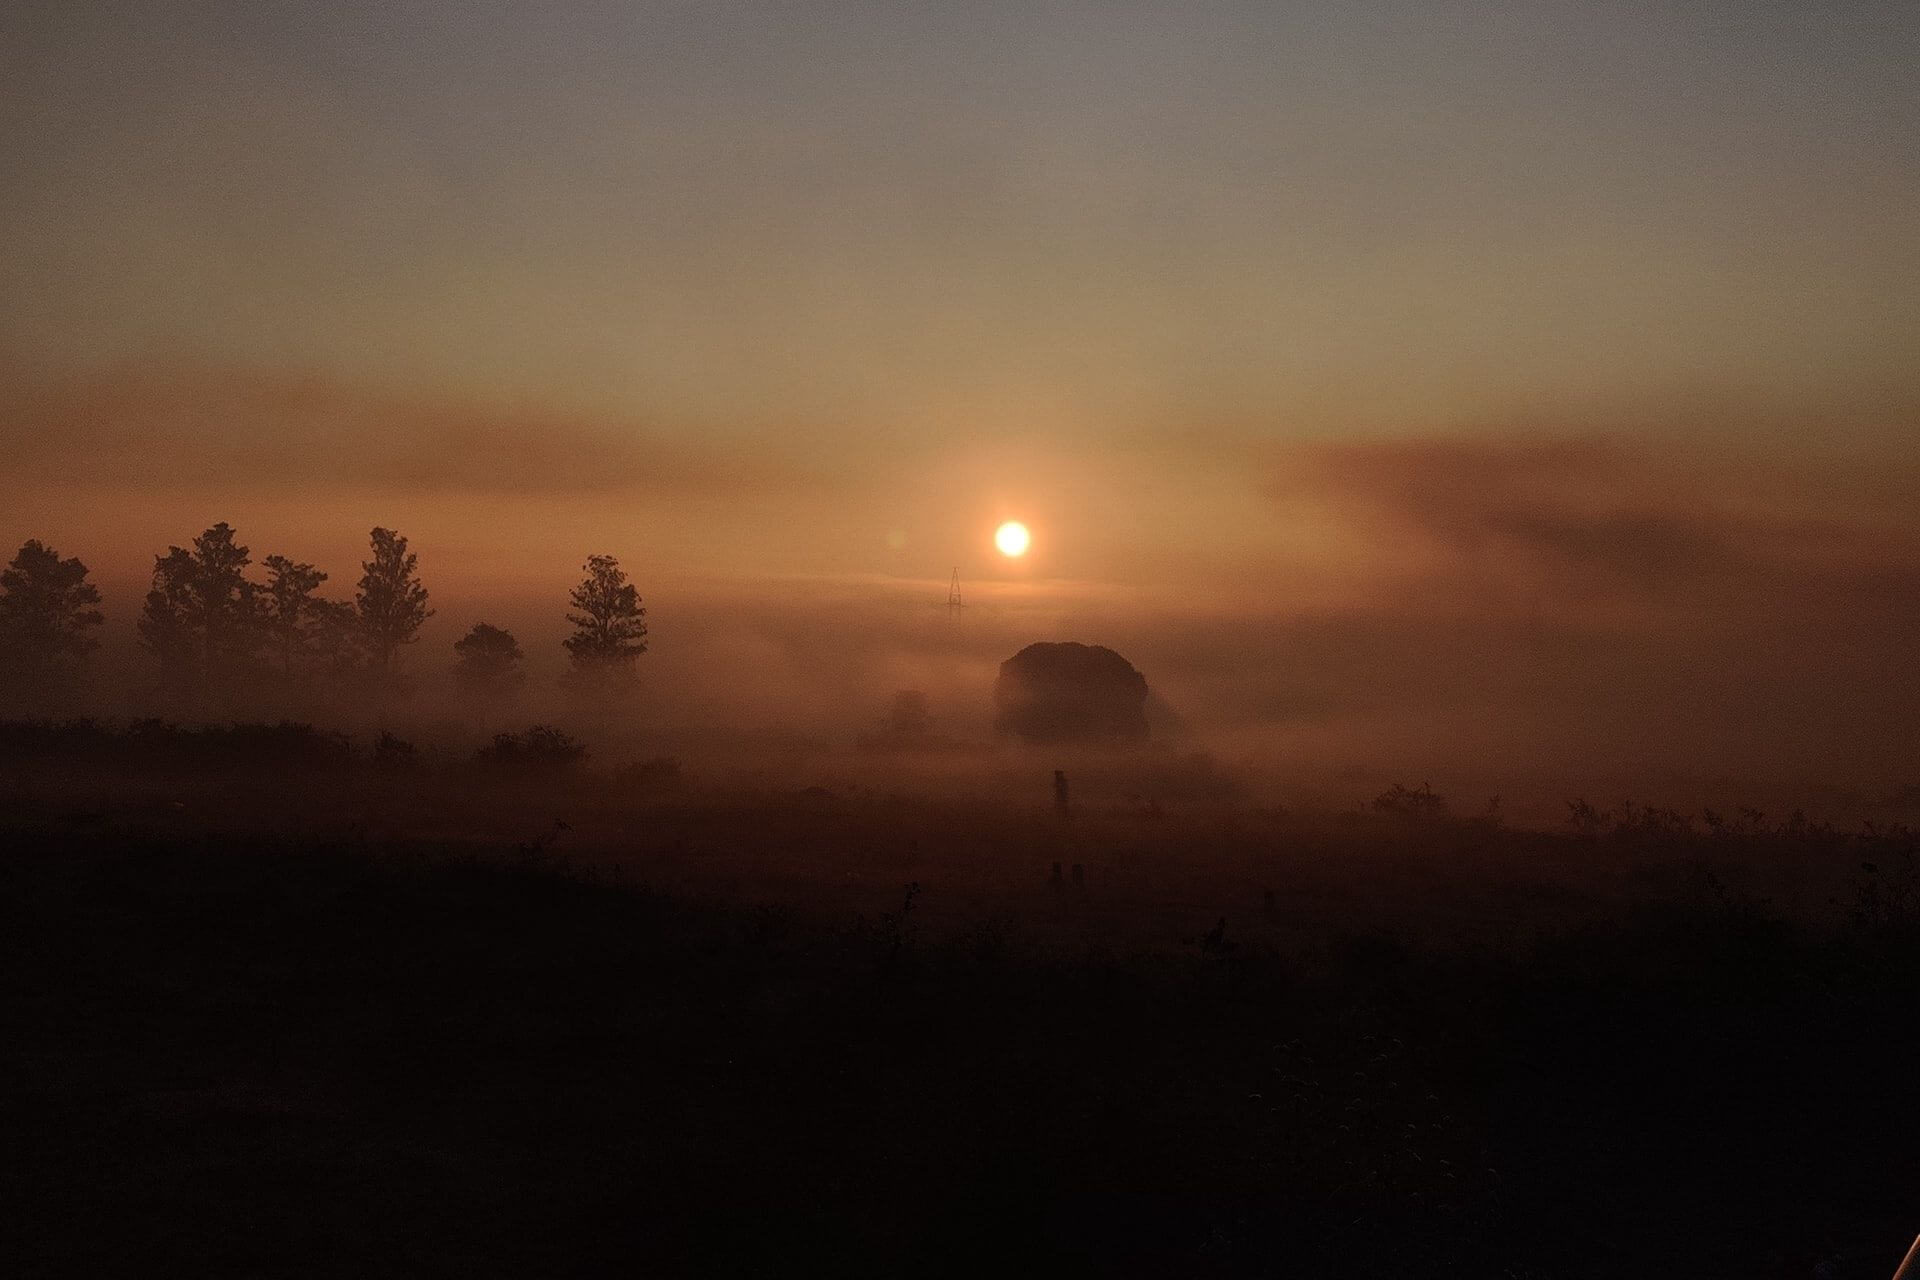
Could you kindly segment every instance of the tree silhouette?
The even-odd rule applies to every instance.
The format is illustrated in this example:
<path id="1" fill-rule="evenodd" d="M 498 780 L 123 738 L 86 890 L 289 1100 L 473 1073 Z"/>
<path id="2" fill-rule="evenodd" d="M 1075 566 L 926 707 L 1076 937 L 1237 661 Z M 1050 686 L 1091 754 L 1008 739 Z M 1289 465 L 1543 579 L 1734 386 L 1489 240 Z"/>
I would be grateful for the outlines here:
<path id="1" fill-rule="evenodd" d="M 291 680 L 299 668 L 304 668 L 312 649 L 316 608 L 321 602 L 312 593 L 329 576 L 310 564 L 293 562 L 285 556 L 269 555 L 262 562 L 268 572 L 263 599 L 264 623 L 281 667 L 281 675 Z"/>
<path id="2" fill-rule="evenodd" d="M 390 675 L 398 649 L 417 640 L 418 629 L 433 612 L 425 606 L 428 594 L 416 573 L 417 555 L 408 552 L 408 539 L 392 531 L 377 527 L 370 532 L 373 559 L 364 563 L 355 603 L 368 656 L 381 676 Z"/>
<path id="3" fill-rule="evenodd" d="M 178 692 L 191 692 L 199 687 L 200 647 L 192 620 L 195 609 L 193 586 L 195 567 L 192 554 L 176 546 L 156 558 L 151 584 L 137 627 L 141 643 L 157 659 L 162 686 Z"/>
<path id="4" fill-rule="evenodd" d="M 490 701 L 500 701 L 517 691 L 525 680 L 522 651 L 510 632 L 484 623 L 476 623 L 467 635 L 452 646 L 458 655 L 454 673 L 456 682 L 463 691 L 475 698 Z"/>
<path id="5" fill-rule="evenodd" d="M 338 684 L 357 668 L 365 656 L 358 613 L 352 604 L 317 598 L 312 601 L 307 639 L 314 673 L 324 681 Z"/>
<path id="6" fill-rule="evenodd" d="M 588 576 L 569 595 L 576 612 L 565 615 L 576 631 L 563 642 L 571 657 L 570 681 L 581 689 L 606 690 L 630 685 L 634 679 L 633 662 L 647 650 L 645 612 L 636 587 L 629 583 L 615 556 L 591 555 L 584 564 Z"/>
<path id="7" fill-rule="evenodd" d="M 234 542 L 234 529 L 222 521 L 195 538 L 191 552 L 176 546 L 156 558 L 153 579 L 139 624 L 140 640 L 159 661 L 164 682 L 195 699 L 248 674 L 264 634 L 256 587 L 241 572 L 251 562 L 247 547 Z"/>
<path id="8" fill-rule="evenodd" d="M 78 558 L 61 559 L 56 551 L 36 540 L 27 540 L 0 576 L 0 664 L 4 664 L 8 685 L 17 693 L 43 697 L 70 692 L 78 677 L 80 660 L 98 645 L 90 631 L 104 622 L 98 589 L 87 580 L 88 570 Z"/>

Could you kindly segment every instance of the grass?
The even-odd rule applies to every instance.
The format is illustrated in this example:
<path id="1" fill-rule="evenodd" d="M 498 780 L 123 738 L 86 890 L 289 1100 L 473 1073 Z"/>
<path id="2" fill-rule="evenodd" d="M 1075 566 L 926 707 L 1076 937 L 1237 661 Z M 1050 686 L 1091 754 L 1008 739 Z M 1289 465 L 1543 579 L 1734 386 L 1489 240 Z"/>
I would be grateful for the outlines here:
<path id="1" fill-rule="evenodd" d="M 1392 814 L 1048 818 L 879 797 L 678 793 L 641 802 L 544 779 L 517 790 L 493 775 L 420 766 L 394 782 L 363 771 L 145 773 L 121 765 L 97 775 L 13 779 L 0 879 L 0 1061 L 14 1115 L 4 1187 L 17 1274 L 366 1275 L 972 1275 L 992 1271 L 1173 1276 L 1804 1276 L 1824 1258 L 1844 1277 L 1890 1275 L 1916 1226 L 1920 945 L 1911 835 L 1777 823 L 1679 829 L 1665 817 L 1546 834 Z M 1053 860 L 1087 864 L 1085 887 L 1049 884 Z"/>

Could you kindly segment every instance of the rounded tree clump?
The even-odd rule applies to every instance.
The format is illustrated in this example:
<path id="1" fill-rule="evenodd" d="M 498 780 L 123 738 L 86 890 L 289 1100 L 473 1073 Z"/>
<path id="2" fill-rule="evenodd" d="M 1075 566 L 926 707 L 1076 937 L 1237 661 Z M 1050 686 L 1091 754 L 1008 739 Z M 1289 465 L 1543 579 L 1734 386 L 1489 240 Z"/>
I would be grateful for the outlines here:
<path id="1" fill-rule="evenodd" d="M 1031 644 L 1002 664 L 995 688 L 996 728 L 1031 742 L 1142 740 L 1150 735 L 1145 709 L 1149 689 L 1145 677 L 1117 652 L 1105 647 L 1068 642 Z"/>

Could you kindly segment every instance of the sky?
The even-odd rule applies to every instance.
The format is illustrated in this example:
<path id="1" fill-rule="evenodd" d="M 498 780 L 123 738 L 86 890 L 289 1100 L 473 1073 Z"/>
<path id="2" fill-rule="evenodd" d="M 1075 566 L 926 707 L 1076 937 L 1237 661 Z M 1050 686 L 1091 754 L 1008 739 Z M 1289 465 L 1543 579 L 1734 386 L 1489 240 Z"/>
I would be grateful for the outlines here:
<path id="1" fill-rule="evenodd" d="M 1912 778 L 1910 650 L 1920 593 L 1920 10 L 1908 2 L 1176 3 L 334 3 L 25 1 L 0 16 L 0 535 L 42 538 L 93 565 L 124 625 L 157 551 L 225 518 L 256 548 L 316 560 L 346 583 L 374 522 L 411 535 L 441 606 L 433 648 L 492 610 L 557 646 L 557 601 L 588 552 L 619 554 L 654 607 L 658 681 L 715 690 L 736 661 L 776 673 L 734 717 L 858 707 L 947 658 L 953 700 L 1026 639 L 1113 641 L 1230 751 L 1392 753 L 1416 763 L 1465 752 Z M 978 610 L 965 638 L 922 627 L 957 567 Z M 992 528 L 1013 517 L 1034 527 L 1034 552 L 1015 563 L 993 553 Z"/>

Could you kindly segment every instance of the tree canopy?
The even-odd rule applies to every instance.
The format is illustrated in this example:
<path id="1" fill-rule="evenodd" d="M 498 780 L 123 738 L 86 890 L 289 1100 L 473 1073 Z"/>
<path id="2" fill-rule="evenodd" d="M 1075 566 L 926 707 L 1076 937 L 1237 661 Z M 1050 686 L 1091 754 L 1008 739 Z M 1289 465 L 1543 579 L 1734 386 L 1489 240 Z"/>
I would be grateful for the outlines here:
<path id="1" fill-rule="evenodd" d="M 27 540 L 0 576 L 0 663 L 16 693 L 36 688 L 43 693 L 66 693 L 78 677 L 80 660 L 98 645 L 93 631 L 103 624 L 99 591 L 88 579 L 88 568 L 77 558 L 62 559 L 55 550 L 36 540 Z"/>
<path id="2" fill-rule="evenodd" d="M 263 621 L 271 639 L 283 676 L 290 678 L 305 670 L 313 653 L 318 610 L 322 602 L 312 594 L 329 576 L 310 564 L 295 562 L 284 556 L 268 555 L 262 562 L 269 572 L 263 595 Z"/>
<path id="3" fill-rule="evenodd" d="M 634 661 L 647 650 L 647 627 L 637 588 L 629 582 L 616 557 L 592 554 L 585 563 L 586 577 L 569 595 L 575 611 L 565 615 L 576 631 L 563 642 L 572 662 L 570 673 L 575 683 L 598 687 L 631 683 Z"/>
<path id="4" fill-rule="evenodd" d="M 368 657 L 381 672 L 390 670 L 399 649 L 416 641 L 420 627 L 434 612 L 425 605 L 429 594 L 417 575 L 417 555 L 408 551 L 408 540 L 392 530 L 376 527 L 370 532 L 373 559 L 362 563 L 363 572 L 355 600 Z"/>
<path id="5" fill-rule="evenodd" d="M 487 699 L 503 698 L 518 690 L 525 680 L 522 649 L 509 631 L 484 623 L 476 623 L 467 635 L 453 645 L 457 658 L 454 674 L 456 684 L 469 696 Z"/>
<path id="6" fill-rule="evenodd" d="M 191 551 L 175 546 L 156 559 L 151 588 L 146 597 L 139 625 L 141 641 L 160 662 L 164 681 L 175 690 L 196 698 L 249 672 L 255 662 L 263 636 L 257 586 L 244 577 L 243 570 L 251 561 L 248 547 L 237 543 L 234 529 L 222 521 L 195 537 Z"/>

